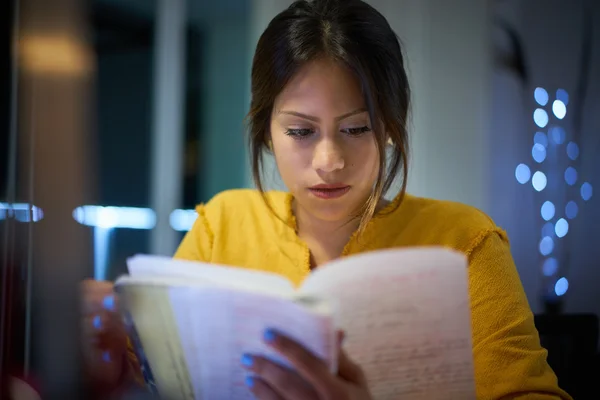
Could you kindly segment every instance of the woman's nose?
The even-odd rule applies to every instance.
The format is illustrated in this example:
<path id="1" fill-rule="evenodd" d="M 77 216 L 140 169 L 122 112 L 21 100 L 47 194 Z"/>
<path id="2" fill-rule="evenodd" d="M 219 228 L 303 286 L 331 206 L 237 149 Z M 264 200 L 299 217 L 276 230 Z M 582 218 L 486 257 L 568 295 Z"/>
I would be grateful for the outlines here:
<path id="1" fill-rule="evenodd" d="M 344 168 L 344 161 L 343 150 L 336 140 L 331 138 L 324 138 L 316 145 L 314 153 L 312 166 L 315 170 L 325 172 L 327 173 L 336 171 Z"/>

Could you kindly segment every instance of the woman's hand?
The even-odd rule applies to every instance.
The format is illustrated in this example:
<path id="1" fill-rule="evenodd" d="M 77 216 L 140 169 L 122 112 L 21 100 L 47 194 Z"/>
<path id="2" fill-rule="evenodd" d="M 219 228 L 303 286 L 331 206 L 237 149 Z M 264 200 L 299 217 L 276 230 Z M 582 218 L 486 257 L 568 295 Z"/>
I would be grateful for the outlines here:
<path id="1" fill-rule="evenodd" d="M 371 400 L 364 372 L 359 366 L 352 362 L 341 348 L 342 335 L 339 336 L 339 345 L 338 375 L 331 374 L 326 364 L 296 342 L 272 330 L 266 330 L 264 337 L 265 342 L 290 362 L 297 372 L 292 371 L 263 357 L 251 355 L 243 355 L 242 364 L 251 373 L 246 380 L 246 384 L 258 399 L 269 400 L 302 400 L 306 399 L 333 400 Z"/>
<path id="2" fill-rule="evenodd" d="M 113 291 L 113 284 L 109 282 L 87 280 L 81 283 L 82 309 L 82 336 L 85 373 L 91 385 L 99 392 L 111 392 L 119 386 L 127 368 L 127 335 L 120 315 L 117 310 L 118 306 Z"/>

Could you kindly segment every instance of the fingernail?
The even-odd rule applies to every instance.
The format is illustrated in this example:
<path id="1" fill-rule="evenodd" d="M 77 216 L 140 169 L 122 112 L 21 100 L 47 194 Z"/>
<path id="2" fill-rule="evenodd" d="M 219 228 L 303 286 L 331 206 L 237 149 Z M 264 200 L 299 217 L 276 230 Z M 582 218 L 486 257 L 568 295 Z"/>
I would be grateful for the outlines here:
<path id="1" fill-rule="evenodd" d="M 108 363 L 109 362 L 111 361 L 110 353 L 108 352 L 104 352 L 102 356 L 103 361 Z"/>
<path id="2" fill-rule="evenodd" d="M 251 367 L 253 364 L 253 360 L 252 356 L 248 355 L 249 354 L 244 354 L 241 359 L 241 364 L 247 367 Z"/>
<path id="3" fill-rule="evenodd" d="M 266 329 L 264 333 L 264 339 L 265 341 L 270 343 L 275 341 L 276 335 L 275 331 L 271 329 Z"/>
<path id="4" fill-rule="evenodd" d="M 247 376 L 245 379 L 245 383 L 247 387 L 252 388 L 254 385 L 254 378 L 250 376 Z"/>
<path id="5" fill-rule="evenodd" d="M 96 330 L 100 330 L 102 325 L 102 323 L 100 315 L 96 315 L 93 320 L 93 326 Z"/>
<path id="6" fill-rule="evenodd" d="M 115 304 L 114 295 L 107 295 L 103 300 L 103 304 L 104 308 L 110 311 L 113 311 L 115 306 Z"/>

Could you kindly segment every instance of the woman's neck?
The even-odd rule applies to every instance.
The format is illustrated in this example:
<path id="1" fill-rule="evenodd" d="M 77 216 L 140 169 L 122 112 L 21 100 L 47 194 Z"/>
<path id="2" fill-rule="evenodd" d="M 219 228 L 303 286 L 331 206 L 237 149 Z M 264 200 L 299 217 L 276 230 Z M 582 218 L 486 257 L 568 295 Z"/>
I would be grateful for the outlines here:
<path id="1" fill-rule="evenodd" d="M 308 212 L 294 202 L 293 209 L 297 223 L 297 232 L 299 237 L 308 245 L 311 255 L 311 266 L 312 268 L 332 260 L 341 256 L 344 249 L 350 238 L 359 226 L 360 220 L 357 218 L 339 221 L 327 221 L 318 218 Z"/>
<path id="2" fill-rule="evenodd" d="M 358 229 L 360 222 L 360 217 L 356 217 L 338 221 L 328 221 L 317 218 L 301 207 L 294 201 L 292 207 L 297 223 L 297 231 L 299 238 L 303 240 L 308 246 L 311 254 L 311 269 L 342 256 L 345 247 L 354 233 Z M 385 200 L 381 200 L 376 210 L 378 211 L 387 205 L 389 202 Z"/>

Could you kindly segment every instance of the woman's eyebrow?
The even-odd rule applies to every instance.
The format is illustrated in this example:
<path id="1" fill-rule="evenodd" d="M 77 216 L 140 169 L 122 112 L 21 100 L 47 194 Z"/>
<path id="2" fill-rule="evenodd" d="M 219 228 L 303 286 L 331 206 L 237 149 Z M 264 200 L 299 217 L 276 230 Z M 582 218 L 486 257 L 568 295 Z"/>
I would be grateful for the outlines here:
<path id="1" fill-rule="evenodd" d="M 318 117 L 294 111 L 288 110 L 284 110 L 279 112 L 281 114 L 285 114 L 294 116 L 298 117 L 315 122 L 320 122 L 320 118 Z M 368 110 L 364 108 L 360 108 L 355 110 L 341 115 L 335 118 L 336 121 L 340 121 L 344 119 L 348 118 L 354 115 L 362 113 Z"/>

